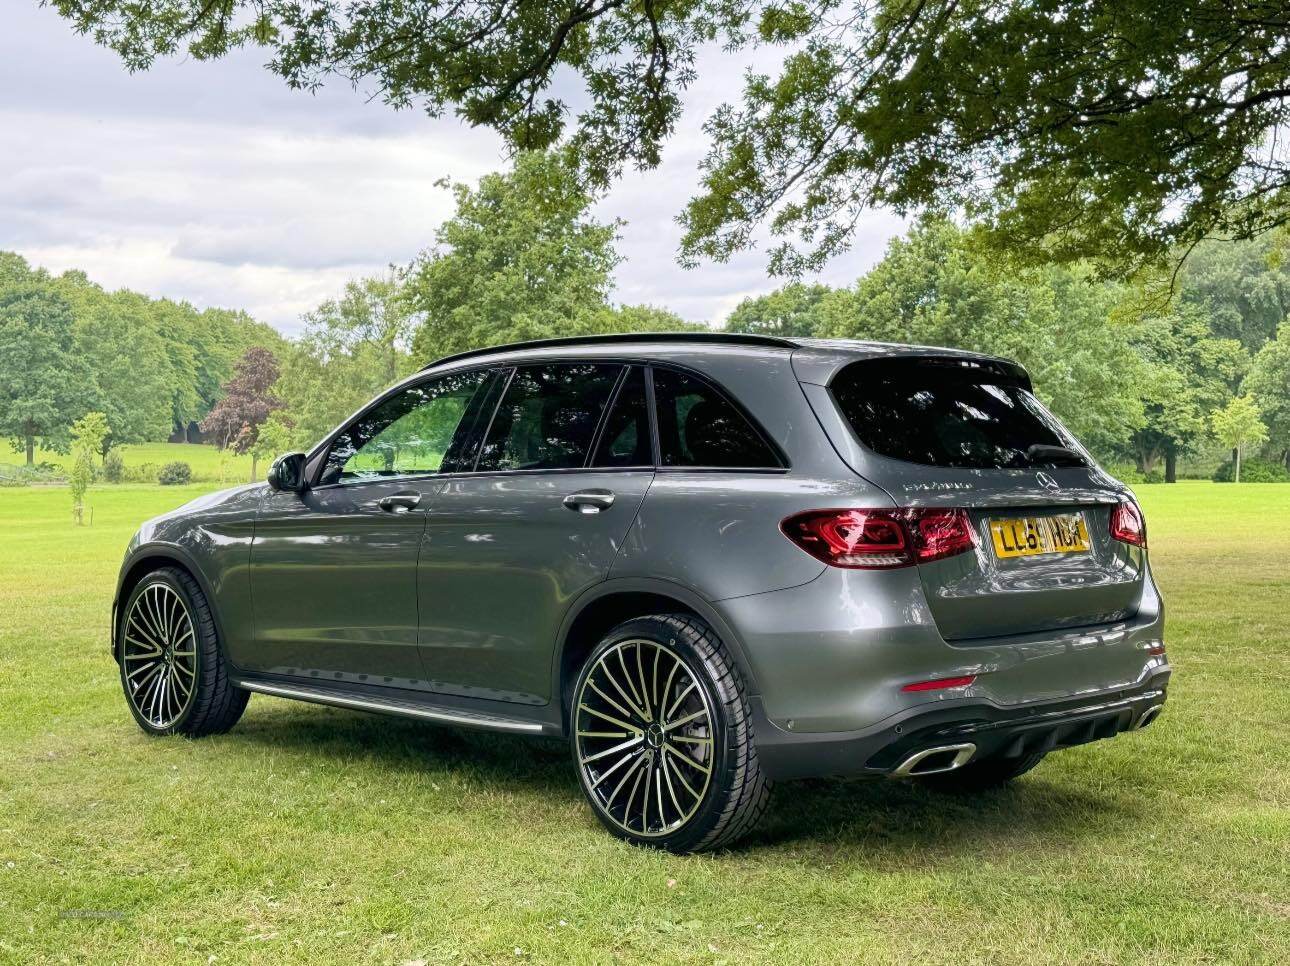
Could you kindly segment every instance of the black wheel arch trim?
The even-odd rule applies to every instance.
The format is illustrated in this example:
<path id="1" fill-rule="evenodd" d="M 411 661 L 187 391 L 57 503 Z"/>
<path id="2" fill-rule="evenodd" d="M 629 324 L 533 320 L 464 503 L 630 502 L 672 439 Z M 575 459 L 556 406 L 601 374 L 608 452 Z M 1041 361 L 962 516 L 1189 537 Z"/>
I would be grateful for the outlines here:
<path id="1" fill-rule="evenodd" d="M 760 693 L 744 648 L 738 636 L 711 602 L 679 583 L 659 578 L 637 577 L 608 578 L 583 591 L 570 605 L 560 626 L 552 659 L 551 674 L 552 704 L 561 707 L 561 721 L 566 717 L 563 712 L 563 674 L 564 658 L 571 632 L 579 617 L 591 606 L 606 598 L 618 595 L 647 594 L 671 598 L 692 611 L 709 624 L 725 644 L 734 660 L 750 695 Z"/>
<path id="2" fill-rule="evenodd" d="M 158 542 L 138 545 L 123 562 L 119 573 L 112 603 L 111 650 L 113 660 L 119 662 L 120 647 L 119 634 L 119 611 L 122 604 L 121 594 L 127 578 L 140 564 L 150 560 L 159 561 L 158 568 L 166 565 L 160 561 L 178 565 L 191 575 L 207 599 L 211 615 L 216 627 L 221 656 L 228 660 L 225 644 L 226 638 L 222 624 L 222 619 L 215 604 L 215 596 L 209 581 L 194 557 L 180 546 Z"/>

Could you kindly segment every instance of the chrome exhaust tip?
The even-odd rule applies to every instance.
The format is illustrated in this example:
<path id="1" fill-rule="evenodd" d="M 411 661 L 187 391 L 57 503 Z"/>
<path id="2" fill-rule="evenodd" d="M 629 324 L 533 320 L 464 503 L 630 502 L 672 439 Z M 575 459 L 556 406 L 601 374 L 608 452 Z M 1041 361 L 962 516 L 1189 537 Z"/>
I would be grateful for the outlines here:
<path id="1" fill-rule="evenodd" d="M 1130 730 L 1140 730 L 1153 722 L 1163 709 L 1163 704 L 1157 704 L 1146 709 L 1132 726 Z"/>
<path id="2" fill-rule="evenodd" d="M 900 763 L 889 775 L 893 778 L 916 777 L 953 771 L 968 763 L 976 751 L 976 744 L 964 743 L 930 748 L 913 753 Z M 918 767 L 926 762 L 925 767 Z M 948 762 L 944 756 L 949 756 Z"/>

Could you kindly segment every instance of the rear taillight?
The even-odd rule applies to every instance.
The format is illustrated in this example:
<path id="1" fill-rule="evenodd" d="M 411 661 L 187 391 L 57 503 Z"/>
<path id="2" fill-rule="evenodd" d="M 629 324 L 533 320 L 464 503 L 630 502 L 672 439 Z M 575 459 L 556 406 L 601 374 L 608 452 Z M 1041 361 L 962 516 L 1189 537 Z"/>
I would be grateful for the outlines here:
<path id="1" fill-rule="evenodd" d="M 1115 539 L 1131 545 L 1147 548 L 1144 518 L 1138 506 L 1129 500 L 1116 505 L 1112 512 L 1110 520 L 1110 534 Z"/>
<path id="2" fill-rule="evenodd" d="M 786 536 L 802 549 L 828 565 L 846 568 L 879 569 L 898 568 L 952 556 L 975 547 L 975 537 L 965 509 L 905 508 L 901 509 L 841 509 L 808 511 L 786 518 L 780 526 Z"/>

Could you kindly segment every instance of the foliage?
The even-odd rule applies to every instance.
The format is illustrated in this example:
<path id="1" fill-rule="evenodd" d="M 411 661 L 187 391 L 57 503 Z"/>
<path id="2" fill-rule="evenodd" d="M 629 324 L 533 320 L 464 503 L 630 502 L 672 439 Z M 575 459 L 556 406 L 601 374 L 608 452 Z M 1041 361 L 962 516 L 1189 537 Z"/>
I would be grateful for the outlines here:
<path id="1" fill-rule="evenodd" d="M 1101 452 L 1113 448 L 1144 423 L 1139 387 L 1146 368 L 1129 346 L 1130 327 L 1109 321 L 1118 296 L 1114 288 L 1094 282 L 1083 273 L 1054 267 L 1022 273 L 1000 271 L 993 259 L 970 244 L 964 233 L 949 222 L 928 220 L 892 242 L 884 259 L 852 288 L 835 291 L 821 300 L 819 308 L 821 335 L 953 347 L 981 351 L 1018 360 L 1030 370 L 1037 393 L 1083 441 Z"/>
<path id="2" fill-rule="evenodd" d="M 304 332 L 300 342 L 325 363 L 366 351 L 373 356 L 373 378 L 386 386 L 411 371 L 409 352 L 416 320 L 403 293 L 401 273 L 391 272 L 385 276 L 348 281 L 340 299 L 329 300 L 303 316 Z"/>
<path id="3" fill-rule="evenodd" d="M 435 117 L 454 110 L 466 123 L 493 127 L 516 149 L 549 149 L 562 139 L 572 144 L 591 183 L 603 186 L 626 166 L 653 167 L 680 114 L 682 92 L 697 79 L 695 54 L 702 45 L 787 50 L 776 74 L 751 71 L 738 103 L 723 105 L 709 121 L 704 190 L 685 212 L 687 255 L 723 258 L 749 243 L 754 228 L 767 222 L 785 240 L 772 251 L 771 267 L 784 272 L 815 264 L 849 244 L 862 209 L 882 204 L 898 211 L 962 209 L 985 220 L 994 241 L 1037 259 L 1103 256 L 1119 264 L 1152 263 L 1210 233 L 1247 237 L 1286 220 L 1290 165 L 1274 132 L 1290 118 L 1290 57 L 1284 44 L 1290 13 L 1280 0 L 1066 0 L 982 2 L 884 0 L 619 2 L 584 0 L 553 4 L 485 0 L 441 5 L 378 0 L 354 5 L 337 0 L 236 0 L 215 4 L 194 0 L 52 0 L 78 30 L 115 49 L 133 71 L 182 50 L 201 60 L 247 44 L 269 48 L 268 67 L 294 87 L 314 89 L 330 76 L 366 81 L 393 107 L 419 106 Z M 563 76 L 581 82 L 575 98 L 560 97 Z"/>
<path id="4" fill-rule="evenodd" d="M 238 454 L 250 452 L 256 441 L 259 427 L 272 412 L 282 407 L 282 403 L 273 392 L 280 370 L 277 360 L 270 350 L 260 347 L 251 347 L 246 350 L 235 365 L 233 375 L 224 387 L 224 396 L 200 424 L 202 432 L 210 435 L 219 448 L 232 447 Z"/>
<path id="5" fill-rule="evenodd" d="M 487 345 L 580 333 L 594 326 L 594 315 L 606 306 L 612 271 L 620 260 L 613 248 L 618 224 L 597 222 L 589 216 L 594 197 L 579 184 L 567 154 L 520 153 L 510 173 L 484 175 L 477 188 L 453 183 L 457 211 L 436 230 L 436 244 L 409 269 L 406 291 L 407 303 L 424 318 L 413 340 L 414 355 L 427 363 L 437 357 Z"/>
<path id="6" fill-rule="evenodd" d="M 73 345 L 73 317 L 71 305 L 36 274 L 27 271 L 25 262 L 11 259 L 5 265 L 9 276 L 25 273 L 19 281 L 0 285 L 0 432 L 25 449 L 27 466 L 33 465 L 37 439 L 48 448 L 66 451 L 70 424 L 89 409 L 93 400 L 89 371 Z"/>
<path id="7" fill-rule="evenodd" d="M 69 478 L 69 486 L 75 522 L 80 525 L 83 521 L 84 498 L 95 476 L 93 457 L 101 449 L 103 441 L 108 435 L 109 431 L 107 419 L 103 413 L 95 411 L 88 413 L 73 424 L 71 429 L 73 462 Z"/>
<path id="8" fill-rule="evenodd" d="M 260 427 L 255 443 L 249 449 L 253 460 L 252 467 L 252 480 L 258 480 L 257 466 L 260 461 L 270 461 L 280 455 L 294 451 L 298 448 L 293 444 L 294 428 L 289 419 L 280 412 L 275 412 L 268 417 Z"/>
<path id="9" fill-rule="evenodd" d="M 1265 343 L 1254 357 L 1244 385 L 1256 398 L 1268 431 L 1271 446 L 1278 453 L 1283 464 L 1290 468 L 1290 318 L 1279 327 L 1277 339 Z"/>
<path id="10" fill-rule="evenodd" d="M 186 485 L 191 481 L 192 471 L 188 463 L 180 461 L 173 461 L 162 466 L 157 476 L 157 482 L 161 485 Z"/>
<path id="11" fill-rule="evenodd" d="M 1256 458 L 1242 459 L 1240 465 L 1240 483 L 1275 483 L 1290 482 L 1290 470 L 1280 463 Z M 1233 482 L 1235 474 L 1235 461 L 1228 460 L 1221 463 L 1212 476 L 1213 481 L 1223 483 Z"/>
<path id="12" fill-rule="evenodd" d="M 827 286 L 816 284 L 809 285 L 798 282 L 792 282 L 768 294 L 744 299 L 728 316 L 725 325 L 726 331 L 790 337 L 810 337 L 818 334 L 819 319 L 818 306 L 830 290 Z"/>
<path id="13" fill-rule="evenodd" d="M 1180 278 L 1179 297 L 1183 304 L 1193 304 L 1203 308 L 1215 337 L 1236 340 L 1249 352 L 1255 352 L 1267 341 L 1275 337 L 1278 327 L 1290 314 L 1290 264 L 1277 247 L 1285 244 L 1286 236 L 1283 232 L 1244 243 L 1216 240 L 1200 244 L 1191 255 Z"/>
<path id="14" fill-rule="evenodd" d="M 119 450 L 113 448 L 103 459 L 103 476 L 106 482 L 114 484 L 121 483 L 125 475 L 125 468 L 124 459 Z"/>
<path id="15" fill-rule="evenodd" d="M 1254 400 L 1249 395 L 1234 397 L 1224 408 L 1214 411 L 1210 418 L 1215 437 L 1226 446 L 1233 448 L 1235 457 L 1234 482 L 1240 482 L 1242 452 L 1247 445 L 1259 445 L 1267 440 L 1267 429 L 1261 418 L 1260 412 Z"/>

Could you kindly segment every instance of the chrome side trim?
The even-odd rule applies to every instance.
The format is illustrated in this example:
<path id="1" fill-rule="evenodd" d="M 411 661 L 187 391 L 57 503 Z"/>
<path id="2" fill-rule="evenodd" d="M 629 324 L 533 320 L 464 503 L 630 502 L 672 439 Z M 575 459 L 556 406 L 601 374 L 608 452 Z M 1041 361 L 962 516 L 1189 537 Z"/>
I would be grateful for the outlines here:
<path id="1" fill-rule="evenodd" d="M 916 752 L 908 757 L 890 773 L 890 777 L 897 778 L 937 774 L 956 770 L 968 762 L 976 751 L 976 746 L 972 742 L 934 747 Z M 947 766 L 914 772 L 917 765 L 929 757 L 946 752 L 955 752 L 955 756 Z"/>
<path id="2" fill-rule="evenodd" d="M 462 726 L 497 731 L 538 734 L 545 731 L 543 724 L 473 714 L 423 708 L 404 703 L 388 702 L 370 698 L 358 698 L 305 689 L 292 688 L 252 681 L 236 681 L 236 686 L 251 691 L 274 696 L 333 706 L 381 713 Z"/>

